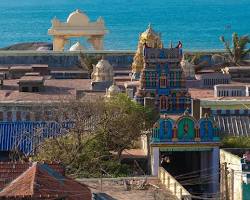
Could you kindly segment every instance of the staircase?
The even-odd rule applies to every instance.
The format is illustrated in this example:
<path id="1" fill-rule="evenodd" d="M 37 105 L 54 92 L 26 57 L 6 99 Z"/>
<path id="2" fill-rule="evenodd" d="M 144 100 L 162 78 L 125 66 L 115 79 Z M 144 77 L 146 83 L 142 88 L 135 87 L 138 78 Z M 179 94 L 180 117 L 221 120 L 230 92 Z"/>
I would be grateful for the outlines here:
<path id="1" fill-rule="evenodd" d="M 170 191 L 175 198 L 177 200 L 192 200 L 191 195 L 178 181 L 167 172 L 164 168 L 160 167 L 159 168 L 158 177 L 160 181 L 163 186 L 164 188 L 165 186 L 166 191 Z"/>

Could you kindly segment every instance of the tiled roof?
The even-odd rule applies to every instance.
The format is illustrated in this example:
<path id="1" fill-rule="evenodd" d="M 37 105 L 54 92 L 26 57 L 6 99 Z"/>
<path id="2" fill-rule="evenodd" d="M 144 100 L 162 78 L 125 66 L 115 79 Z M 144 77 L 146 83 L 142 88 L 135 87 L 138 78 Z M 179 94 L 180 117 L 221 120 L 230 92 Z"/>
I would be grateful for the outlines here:
<path id="1" fill-rule="evenodd" d="M 0 190 L 1 190 L 8 184 L 15 179 L 30 167 L 32 163 L 28 162 L 0 162 Z M 64 168 L 59 165 L 60 164 L 54 163 L 48 163 L 48 165 L 56 171 L 64 175 L 65 173 Z"/>
<path id="2" fill-rule="evenodd" d="M 225 135 L 236 136 L 250 136 L 250 116 L 223 116 L 217 115 L 219 116 L 214 116 L 214 120 L 216 121 L 219 128 Z"/>
<path id="3" fill-rule="evenodd" d="M 0 192 L 0 199 L 12 198 L 21 199 L 45 199 L 43 200 L 50 199 L 55 199 L 64 198 L 68 200 L 91 200 L 92 195 L 90 189 L 84 184 L 82 184 L 70 178 L 64 176 L 51 168 L 49 165 L 45 164 L 33 163 L 31 167 L 30 167 L 23 173 L 14 180 Z"/>

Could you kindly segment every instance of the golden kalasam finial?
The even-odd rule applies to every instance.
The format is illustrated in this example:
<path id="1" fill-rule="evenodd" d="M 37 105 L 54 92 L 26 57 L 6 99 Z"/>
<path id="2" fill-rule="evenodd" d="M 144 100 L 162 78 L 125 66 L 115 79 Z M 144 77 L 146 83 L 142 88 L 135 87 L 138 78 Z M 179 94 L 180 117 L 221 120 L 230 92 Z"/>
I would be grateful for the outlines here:
<path id="1" fill-rule="evenodd" d="M 139 39 L 137 50 L 133 60 L 132 67 L 132 73 L 140 73 L 143 67 L 143 47 L 145 43 L 146 43 L 148 47 L 155 48 L 162 48 L 163 46 L 160 35 L 154 32 L 152 28 L 151 23 L 150 24 L 149 22 L 148 27 L 144 32 L 140 34 Z"/>

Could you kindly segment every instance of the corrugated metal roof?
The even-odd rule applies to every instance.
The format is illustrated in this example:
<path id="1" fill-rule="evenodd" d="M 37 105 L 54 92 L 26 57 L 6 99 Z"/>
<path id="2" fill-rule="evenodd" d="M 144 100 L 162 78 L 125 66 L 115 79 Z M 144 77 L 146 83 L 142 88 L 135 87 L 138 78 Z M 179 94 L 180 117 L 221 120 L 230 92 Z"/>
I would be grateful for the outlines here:
<path id="1" fill-rule="evenodd" d="M 63 133 L 66 129 L 70 128 L 74 124 L 70 123 L 65 123 L 61 124 L 54 122 L 1 122 L 0 125 L 0 151 L 8 151 L 12 150 L 17 149 L 24 153 L 24 154 L 28 154 L 32 153 L 36 145 L 42 142 L 44 139 L 57 136 Z"/>
<path id="2" fill-rule="evenodd" d="M 219 128 L 225 135 L 236 136 L 250 136 L 250 116 L 224 116 L 216 115 L 218 116 L 214 116 L 214 120 L 216 121 Z"/>

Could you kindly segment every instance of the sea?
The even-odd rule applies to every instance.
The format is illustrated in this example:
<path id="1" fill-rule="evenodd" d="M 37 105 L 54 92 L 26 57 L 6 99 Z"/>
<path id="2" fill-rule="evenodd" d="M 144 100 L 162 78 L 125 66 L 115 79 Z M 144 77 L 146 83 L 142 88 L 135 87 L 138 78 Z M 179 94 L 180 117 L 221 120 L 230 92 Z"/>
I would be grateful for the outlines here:
<path id="1" fill-rule="evenodd" d="M 106 26 L 109 31 L 104 40 L 105 49 L 114 50 L 135 50 L 137 46 L 139 34 L 145 30 L 150 22 L 155 31 L 161 33 L 165 46 L 169 45 L 170 41 L 174 44 L 181 40 L 184 48 L 190 50 L 208 50 L 223 49 L 223 45 L 218 38 L 223 34 L 229 41 L 233 32 L 237 32 L 241 35 L 250 34 L 250 0 L 0 0 L 0 47 L 4 47 L 13 44 L 25 42 L 52 42 L 52 38 L 46 33 L 51 25 L 51 21 L 55 16 L 62 21 L 66 21 L 69 14 L 76 9 L 80 9 L 88 15 L 91 21 L 95 21 L 100 15 L 104 18 Z M 74 38 L 68 45 L 72 45 L 75 41 L 79 41 L 88 45 L 84 39 L 80 38 Z"/>

